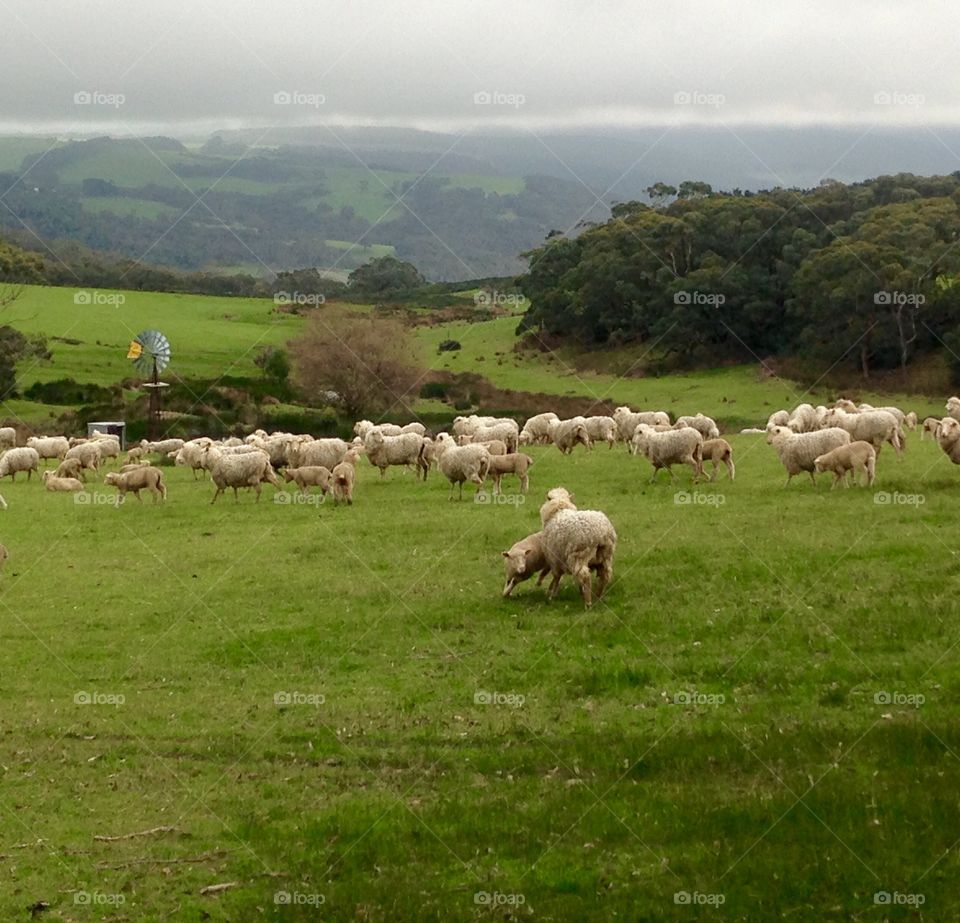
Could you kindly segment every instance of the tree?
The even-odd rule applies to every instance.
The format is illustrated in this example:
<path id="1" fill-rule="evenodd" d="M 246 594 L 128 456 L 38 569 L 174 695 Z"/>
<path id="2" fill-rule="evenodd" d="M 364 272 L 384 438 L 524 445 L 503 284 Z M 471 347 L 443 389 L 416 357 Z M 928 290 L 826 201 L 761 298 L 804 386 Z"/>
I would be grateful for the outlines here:
<path id="1" fill-rule="evenodd" d="M 425 285 L 425 279 L 413 264 L 399 260 L 394 257 L 387 256 L 374 259 L 362 265 L 350 273 L 348 282 L 351 288 L 362 293 L 377 296 L 406 293 Z"/>
<path id="2" fill-rule="evenodd" d="M 300 337 L 290 342 L 288 348 L 292 361 L 294 383 L 307 399 L 314 401 L 329 400 L 332 391 L 346 413 L 352 417 L 373 416 L 395 409 L 409 409 L 408 402 L 416 399 L 416 386 L 423 374 L 409 362 L 416 351 L 407 328 L 398 321 L 340 312 L 316 312 Z"/>
<path id="3" fill-rule="evenodd" d="M 290 370 L 290 362 L 287 353 L 282 349 L 271 346 L 266 346 L 261 349 L 254 358 L 254 364 L 263 371 L 265 377 L 278 384 L 286 383 Z"/>
<path id="4" fill-rule="evenodd" d="M 666 204 L 668 200 L 674 198 L 677 194 L 677 190 L 674 186 L 661 182 L 656 182 L 644 190 L 654 207 L 658 208 Z"/>

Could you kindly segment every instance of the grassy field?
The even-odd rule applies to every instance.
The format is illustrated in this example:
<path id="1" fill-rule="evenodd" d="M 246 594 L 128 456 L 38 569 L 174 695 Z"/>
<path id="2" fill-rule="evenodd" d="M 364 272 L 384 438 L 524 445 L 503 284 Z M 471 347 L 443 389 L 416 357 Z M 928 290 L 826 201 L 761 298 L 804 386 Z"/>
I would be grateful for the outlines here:
<path id="1" fill-rule="evenodd" d="M 604 920 L 906 919 L 921 899 L 923 920 L 960 918 L 956 852 L 960 776 L 956 613 L 958 472 L 934 446 L 913 439 L 902 462 L 883 451 L 875 490 L 833 491 L 797 481 L 784 491 L 780 466 L 760 437 L 737 436 L 738 479 L 691 487 L 689 471 L 648 486 L 649 465 L 617 448 L 565 456 L 535 447 L 531 495 L 501 503 L 449 502 L 443 480 L 394 471 L 383 481 L 363 462 L 353 508 L 294 503 L 268 486 L 259 505 L 249 495 L 209 505 L 212 486 L 168 468 L 169 502 L 116 505 L 102 484 L 83 497 L 44 493 L 37 483 L 4 484 L 3 541 L 12 554 L 2 575 L 0 673 L 3 677 L 2 919 L 28 919 L 27 907 L 46 900 L 48 920 L 483 920 L 487 919 Z M 615 580 L 605 601 L 586 612 L 568 580 L 552 604 L 530 582 L 503 601 L 501 550 L 538 527 L 537 509 L 545 488 L 569 486 L 583 507 L 607 510 L 620 534 Z M 233 882 L 222 894 L 201 895 L 202 887 Z"/>

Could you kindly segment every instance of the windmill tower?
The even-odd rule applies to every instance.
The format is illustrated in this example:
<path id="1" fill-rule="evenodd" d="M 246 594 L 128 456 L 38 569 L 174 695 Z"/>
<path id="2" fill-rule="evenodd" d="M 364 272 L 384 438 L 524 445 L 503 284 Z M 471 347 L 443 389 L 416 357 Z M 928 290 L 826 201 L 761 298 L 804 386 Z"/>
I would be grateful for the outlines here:
<path id="1" fill-rule="evenodd" d="M 132 360 L 139 372 L 151 380 L 143 382 L 143 387 L 149 390 L 148 421 L 148 439 L 155 440 L 159 437 L 160 429 L 161 396 L 163 388 L 169 387 L 168 383 L 159 381 L 159 375 L 169 363 L 171 355 L 170 341 L 158 330 L 148 330 L 140 333 L 131 343 L 126 357 Z"/>

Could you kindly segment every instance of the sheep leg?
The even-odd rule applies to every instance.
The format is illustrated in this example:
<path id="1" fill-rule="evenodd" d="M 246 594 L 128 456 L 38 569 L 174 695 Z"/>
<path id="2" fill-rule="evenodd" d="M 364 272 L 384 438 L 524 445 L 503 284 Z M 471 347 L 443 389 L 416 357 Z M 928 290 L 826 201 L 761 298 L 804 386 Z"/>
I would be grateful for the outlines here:
<path id="1" fill-rule="evenodd" d="M 735 478 L 735 466 L 731 455 L 726 461 L 726 465 L 728 470 L 730 480 L 733 481 Z"/>
<path id="2" fill-rule="evenodd" d="M 258 481 L 253 485 L 256 492 L 256 502 L 259 502 L 261 497 L 262 489 L 261 483 Z"/>
<path id="3" fill-rule="evenodd" d="M 527 474 L 523 473 L 520 477 L 520 483 L 521 493 L 526 494 L 529 489 L 529 479 Z"/>
<path id="4" fill-rule="evenodd" d="M 558 571 L 554 571 L 552 574 L 552 581 L 548 591 L 548 599 L 551 600 L 555 597 L 562 574 Z"/>
<path id="5" fill-rule="evenodd" d="M 542 584 L 546 577 L 550 572 L 550 568 L 548 567 L 542 570 L 537 580 L 536 585 L 538 588 Z"/>
<path id="6" fill-rule="evenodd" d="M 235 497 L 235 502 L 238 503 L 239 501 L 237 487 L 232 487 Z"/>
<path id="7" fill-rule="evenodd" d="M 816 486 L 816 482 L 815 478 L 814 473 L 812 470 L 808 472 L 811 478 L 812 483 L 814 487 Z"/>
<path id="8" fill-rule="evenodd" d="M 215 503 L 219 495 L 223 492 L 223 488 L 218 487 L 215 493 L 211 502 L 211 505 Z"/>
<path id="9" fill-rule="evenodd" d="M 598 574 L 597 599 L 601 599 L 613 575 L 612 561 L 604 560 L 599 569 Z"/>
<path id="10" fill-rule="evenodd" d="M 592 607 L 591 582 L 591 573 L 589 567 L 585 565 L 578 569 L 575 576 L 579 584 L 582 597 L 586 608 Z"/>
<path id="11" fill-rule="evenodd" d="M 138 502 L 142 504 L 142 498 L 141 498 L 139 489 L 135 489 L 133 492 Z"/>

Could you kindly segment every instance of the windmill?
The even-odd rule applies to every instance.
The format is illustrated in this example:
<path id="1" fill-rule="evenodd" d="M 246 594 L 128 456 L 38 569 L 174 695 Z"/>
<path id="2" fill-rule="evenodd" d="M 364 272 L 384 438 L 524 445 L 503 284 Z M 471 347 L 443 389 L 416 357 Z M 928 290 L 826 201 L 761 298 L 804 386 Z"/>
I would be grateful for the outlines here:
<path id="1" fill-rule="evenodd" d="M 169 364 L 171 353 L 169 341 L 162 333 L 156 330 L 146 330 L 137 335 L 131 343 L 126 357 L 132 361 L 140 373 L 151 380 L 143 382 L 143 387 L 149 389 L 148 434 L 151 440 L 155 440 L 159 437 L 161 397 L 161 389 L 169 387 L 168 383 L 159 381 L 159 374 Z"/>

